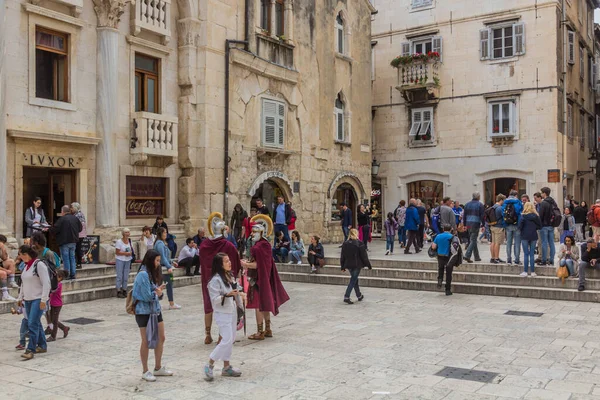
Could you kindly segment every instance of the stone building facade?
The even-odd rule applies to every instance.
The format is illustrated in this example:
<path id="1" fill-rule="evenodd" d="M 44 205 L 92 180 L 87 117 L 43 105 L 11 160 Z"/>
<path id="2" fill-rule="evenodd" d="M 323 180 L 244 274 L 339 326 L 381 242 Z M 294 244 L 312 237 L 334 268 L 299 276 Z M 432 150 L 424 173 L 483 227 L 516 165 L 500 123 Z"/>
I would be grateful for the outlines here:
<path id="1" fill-rule="evenodd" d="M 188 236 L 203 224 L 211 211 L 220 210 L 229 216 L 236 202 L 248 209 L 258 196 L 264 197 L 270 209 L 274 196 L 282 194 L 298 213 L 297 227 L 305 234 L 317 233 L 333 241 L 341 231 L 332 206 L 345 197 L 356 205 L 366 199 L 371 183 L 371 63 L 370 42 L 372 6 L 368 0 L 335 1 L 251 0 L 138 0 L 133 4 L 124 0 L 22 0 L 6 2 L 0 1 L 0 126 L 0 203 L 5 205 L 0 230 L 19 240 L 24 236 L 24 212 L 35 196 L 40 196 L 51 223 L 55 220 L 62 204 L 78 200 L 88 220 L 88 231 L 111 239 L 122 226 L 136 227 L 153 224 L 157 215 L 164 215 L 168 225 Z"/>
<path id="2" fill-rule="evenodd" d="M 593 12 L 599 2 L 586 0 L 544 1 L 514 0 L 479 2 L 475 8 L 472 1 L 406 0 L 379 0 L 375 3 L 379 11 L 373 22 L 374 84 L 374 156 L 382 163 L 377 183 L 382 185 L 386 210 L 392 211 L 401 199 L 417 197 L 429 203 L 438 203 L 444 195 L 466 203 L 474 191 L 479 191 L 485 204 L 491 204 L 498 193 L 508 194 L 512 188 L 531 195 L 545 185 L 550 187 L 554 198 L 561 204 L 567 194 L 588 202 L 596 197 L 595 175 L 590 170 L 588 158 L 597 149 L 595 101 L 600 56 L 594 51 Z"/>

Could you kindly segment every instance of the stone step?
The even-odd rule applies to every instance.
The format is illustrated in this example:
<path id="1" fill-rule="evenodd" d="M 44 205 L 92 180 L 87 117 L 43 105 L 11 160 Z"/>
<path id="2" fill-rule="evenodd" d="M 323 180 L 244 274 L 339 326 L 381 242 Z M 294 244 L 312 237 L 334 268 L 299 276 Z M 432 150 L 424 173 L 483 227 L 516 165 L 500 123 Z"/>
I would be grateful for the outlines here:
<path id="1" fill-rule="evenodd" d="M 596 302 L 600 301 L 600 291 L 594 290 L 587 290 L 583 292 L 579 292 L 575 289 L 518 286 L 510 286 L 486 284 L 475 284 L 460 282 L 452 282 L 452 291 L 458 293 L 497 296 L 534 298 L 539 299 Z M 360 285 L 364 287 L 372 287 L 396 289 L 428 291 L 444 291 L 437 288 L 437 282 L 426 280 L 382 278 L 377 277 L 361 276 Z M 310 274 L 299 272 L 278 272 L 282 281 L 287 281 L 307 283 L 347 286 L 349 279 L 349 275 Z M 340 291 L 340 298 L 344 292 Z"/>
<path id="2" fill-rule="evenodd" d="M 491 274 L 483 273 L 467 272 L 463 271 L 462 266 L 454 269 L 453 278 L 453 282 L 461 282 L 469 284 L 485 284 L 515 286 L 538 287 L 565 289 L 577 289 L 578 285 L 578 279 L 573 277 L 565 280 L 564 283 L 555 276 L 539 276 L 535 278 L 527 278 L 521 277 L 517 274 L 505 274 L 495 273 Z M 361 272 L 361 276 L 388 279 L 398 279 L 421 280 L 433 281 L 437 283 L 437 269 L 377 268 L 370 270 L 364 268 Z M 277 268 L 279 272 L 303 273 L 307 274 L 311 272 L 309 265 L 297 265 L 279 264 Z M 348 273 L 341 271 L 340 267 L 326 265 L 325 267 L 320 270 L 320 274 L 333 275 L 339 275 L 348 277 Z M 595 290 L 600 290 L 600 280 L 596 279 L 586 279 L 586 289 Z"/>
<path id="3" fill-rule="evenodd" d="M 498 274 L 519 275 L 523 270 L 523 266 L 510 265 L 506 264 L 475 263 L 468 263 L 464 262 L 458 269 L 464 272 L 470 272 L 492 274 Z M 415 269 L 428 270 L 437 270 L 437 261 L 433 259 L 426 261 L 411 261 L 385 260 L 376 259 L 370 260 L 373 268 Z M 536 274 L 546 276 L 556 277 L 556 266 L 540 266 L 536 265 L 535 270 Z M 588 269 L 585 278 L 600 279 L 600 270 L 594 270 Z M 340 267 L 340 258 L 327 258 L 326 256 L 325 261 L 326 265 Z M 305 258 L 303 262 L 308 263 Z"/>
<path id="4" fill-rule="evenodd" d="M 79 279 L 74 282 L 74 287 L 70 290 L 63 292 L 63 301 L 66 304 L 87 301 L 102 299 L 116 296 L 115 281 L 115 276 L 101 276 L 97 277 L 87 278 L 82 279 L 80 284 Z M 176 276 L 173 282 L 174 287 L 178 287 L 201 284 L 201 280 L 200 276 L 195 276 L 191 277 L 185 276 Z M 16 307 L 16 302 L 0 301 L 0 314 L 11 313 L 11 307 Z M 133 283 L 132 274 L 130 274 L 129 283 L 128 287 L 131 289 Z M 13 294 L 14 298 L 17 295 Z M 175 299 L 177 298 L 175 293 Z"/>

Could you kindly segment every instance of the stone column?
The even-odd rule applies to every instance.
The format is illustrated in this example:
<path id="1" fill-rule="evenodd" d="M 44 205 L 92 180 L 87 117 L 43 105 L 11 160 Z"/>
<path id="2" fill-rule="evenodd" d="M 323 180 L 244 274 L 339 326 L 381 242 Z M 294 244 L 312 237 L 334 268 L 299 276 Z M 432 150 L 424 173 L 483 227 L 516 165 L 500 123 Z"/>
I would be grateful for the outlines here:
<path id="1" fill-rule="evenodd" d="M 97 39 L 97 104 L 96 127 L 97 133 L 101 140 L 97 148 L 96 183 L 96 226 L 101 227 L 110 227 L 117 226 L 119 221 L 119 199 L 117 186 L 118 179 L 116 153 L 116 122 L 118 114 L 118 52 L 119 34 L 117 28 L 126 0 L 93 0 L 96 13 L 98 18 Z"/>
<path id="2" fill-rule="evenodd" d="M 276 11 L 275 6 L 276 0 L 270 0 L 270 22 L 269 20 L 270 26 L 270 35 L 275 37 L 276 33 Z"/>
<path id="3" fill-rule="evenodd" d="M 6 68 L 6 48 L 5 44 L 6 24 L 6 4 L 5 0 L 0 0 L 0 172 L 0 215 L 8 215 L 8 210 L 6 209 L 7 201 L 8 174 L 7 163 L 7 139 L 6 124 L 5 120 L 6 116 L 6 77 L 7 73 Z M 5 224 L 7 218 L 0 218 L 0 232 L 6 233 L 9 229 Z"/>
<path id="4" fill-rule="evenodd" d="M 294 23 L 293 4 L 293 0 L 287 0 L 284 4 L 285 20 L 284 33 L 288 41 L 293 42 L 294 38 Z"/>

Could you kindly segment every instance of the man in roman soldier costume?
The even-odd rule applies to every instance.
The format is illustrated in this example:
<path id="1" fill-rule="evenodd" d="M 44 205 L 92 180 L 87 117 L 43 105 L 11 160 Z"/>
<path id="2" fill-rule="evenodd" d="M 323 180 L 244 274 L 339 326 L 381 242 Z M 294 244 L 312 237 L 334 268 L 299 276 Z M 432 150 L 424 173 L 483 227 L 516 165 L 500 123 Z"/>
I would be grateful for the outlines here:
<path id="1" fill-rule="evenodd" d="M 226 224 L 221 213 L 217 212 L 212 212 L 208 219 L 208 231 L 211 238 L 202 242 L 199 249 L 201 269 L 201 277 L 205 318 L 205 333 L 206 331 L 205 345 L 214 342 L 211 335 L 212 317 L 213 310 L 207 286 L 211 278 L 211 272 L 213 260 L 216 254 L 221 253 L 227 254 L 231 262 L 232 266 L 231 273 L 236 279 L 240 270 L 240 259 L 237 250 L 233 244 L 224 237 L 223 232 Z"/>
<path id="2" fill-rule="evenodd" d="M 267 215 L 260 214 L 253 217 L 252 238 L 253 245 L 250 250 L 251 261 L 242 260 L 242 266 L 246 269 L 249 282 L 248 302 L 247 308 L 256 309 L 256 316 L 258 332 L 248 337 L 252 340 L 264 340 L 264 338 L 273 336 L 270 323 L 270 314 L 277 315 L 279 311 L 279 307 L 290 299 L 280 280 L 272 254 L 272 247 L 267 238 L 272 234 L 273 226 L 271 218 Z"/>

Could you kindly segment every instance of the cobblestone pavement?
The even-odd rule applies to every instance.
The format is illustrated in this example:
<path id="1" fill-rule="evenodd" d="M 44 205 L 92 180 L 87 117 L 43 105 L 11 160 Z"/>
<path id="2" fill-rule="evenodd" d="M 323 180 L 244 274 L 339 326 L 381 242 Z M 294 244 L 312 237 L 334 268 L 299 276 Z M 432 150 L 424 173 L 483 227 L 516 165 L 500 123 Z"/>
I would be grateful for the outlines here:
<path id="1" fill-rule="evenodd" d="M 62 315 L 65 320 L 81 317 L 95 318 L 103 321 L 83 326 L 73 324 L 69 338 L 49 344 L 49 352 L 24 362 L 13 346 L 17 345 L 20 316 L 0 315 L 2 339 L 0 346 L 0 398 L 5 399 L 239 399 L 435 399 L 457 400 L 509 398 L 579 400 L 600 398 L 600 304 L 464 295 L 445 296 L 439 293 L 365 288 L 365 301 L 351 305 L 342 304 L 343 287 L 285 282 L 292 300 L 283 306 L 281 314 L 273 320 L 274 338 L 252 343 L 239 333 L 232 362 L 243 370 L 242 378 L 222 378 L 219 373 L 211 384 L 203 380 L 202 367 L 214 345 L 204 346 L 200 286 L 176 289 L 175 295 L 183 310 L 164 312 L 167 336 L 164 364 L 176 372 L 174 377 L 159 378 L 154 384 L 141 381 L 141 365 L 138 358 L 139 334 L 133 318 L 125 313 L 123 300 L 116 298 L 64 306 Z M 456 367 L 498 373 L 489 383 L 453 379 L 435 375 L 445 367 Z M 503 315 L 508 310 L 544 313 L 541 317 Z M 255 331 L 254 321 L 249 324 L 249 334 Z"/>

